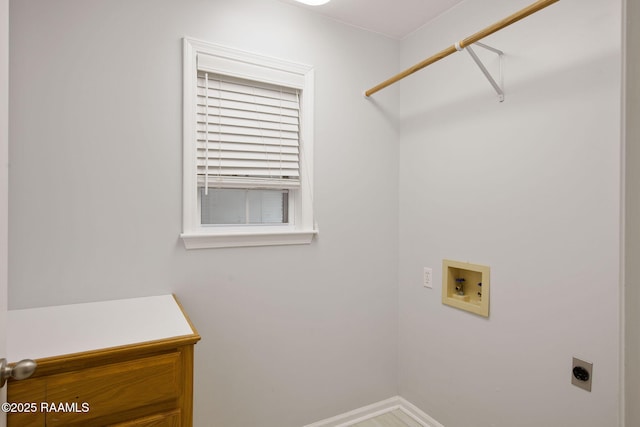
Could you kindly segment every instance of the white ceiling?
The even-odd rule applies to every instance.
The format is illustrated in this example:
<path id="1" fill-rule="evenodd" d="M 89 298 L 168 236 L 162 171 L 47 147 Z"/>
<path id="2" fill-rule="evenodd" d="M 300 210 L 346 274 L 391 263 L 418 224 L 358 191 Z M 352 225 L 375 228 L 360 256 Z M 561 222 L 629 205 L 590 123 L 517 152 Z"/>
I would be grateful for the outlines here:
<path id="1" fill-rule="evenodd" d="M 397 39 L 401 39 L 435 17 L 464 0 L 332 0 L 327 4 L 319 6 L 310 6 L 304 5 L 294 0 L 280 0 L 287 3 L 294 4 L 312 11 L 351 25 L 379 33 Z"/>

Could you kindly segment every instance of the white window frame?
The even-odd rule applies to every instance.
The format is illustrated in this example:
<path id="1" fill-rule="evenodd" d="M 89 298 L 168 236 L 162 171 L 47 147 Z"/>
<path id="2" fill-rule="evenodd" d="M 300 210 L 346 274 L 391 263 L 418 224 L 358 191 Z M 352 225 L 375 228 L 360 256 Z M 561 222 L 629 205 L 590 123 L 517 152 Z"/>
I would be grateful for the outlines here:
<path id="1" fill-rule="evenodd" d="M 186 249 L 309 244 L 317 233 L 313 218 L 313 127 L 314 71 L 312 67 L 231 48 L 190 38 L 184 38 L 183 43 L 183 229 L 181 236 Z M 301 90 L 300 149 L 301 188 L 290 191 L 289 225 L 201 226 L 200 221 L 196 157 L 196 136 L 197 54 L 207 55 L 207 66 L 210 71 L 218 74 L 294 88 Z"/>

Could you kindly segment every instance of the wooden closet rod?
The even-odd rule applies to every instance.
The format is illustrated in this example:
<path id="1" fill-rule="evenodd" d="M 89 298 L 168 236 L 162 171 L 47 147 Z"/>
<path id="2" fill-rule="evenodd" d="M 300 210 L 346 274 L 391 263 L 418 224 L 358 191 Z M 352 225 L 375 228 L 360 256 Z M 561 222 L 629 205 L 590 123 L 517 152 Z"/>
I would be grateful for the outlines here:
<path id="1" fill-rule="evenodd" d="M 390 78 L 365 92 L 365 95 L 368 97 L 386 87 L 456 52 L 518 21 L 559 1 L 560 0 L 539 0 L 529 6 L 474 34 L 430 57 L 400 73 Z"/>

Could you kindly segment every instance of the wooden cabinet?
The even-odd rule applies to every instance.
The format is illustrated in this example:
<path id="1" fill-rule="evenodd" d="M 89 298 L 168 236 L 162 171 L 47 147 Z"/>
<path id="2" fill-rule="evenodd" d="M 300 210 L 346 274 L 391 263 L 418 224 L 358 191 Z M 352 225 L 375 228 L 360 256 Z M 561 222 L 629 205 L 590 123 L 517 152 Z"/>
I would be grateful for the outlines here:
<path id="1" fill-rule="evenodd" d="M 140 342 L 36 359 L 38 367 L 32 378 L 20 381 L 8 381 L 8 401 L 17 412 L 8 413 L 8 427 L 54 426 L 186 427 L 192 426 L 193 378 L 193 355 L 194 345 L 200 338 L 181 310 L 186 326 L 180 331 L 188 333 Z M 155 316 L 158 322 L 166 322 L 167 318 L 161 313 L 148 314 L 138 313 L 135 318 L 144 323 Z M 113 316 L 113 304 L 106 313 Z M 132 321 L 130 328 L 136 328 L 136 321 Z M 146 324 L 138 327 L 148 328 Z"/>

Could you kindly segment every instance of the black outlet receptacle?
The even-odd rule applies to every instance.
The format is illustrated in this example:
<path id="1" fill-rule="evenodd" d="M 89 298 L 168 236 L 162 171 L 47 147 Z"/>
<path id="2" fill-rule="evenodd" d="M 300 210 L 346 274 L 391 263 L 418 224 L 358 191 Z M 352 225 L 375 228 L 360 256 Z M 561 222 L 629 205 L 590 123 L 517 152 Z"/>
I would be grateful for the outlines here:
<path id="1" fill-rule="evenodd" d="M 588 381 L 590 377 L 589 372 L 585 369 L 579 366 L 578 366 L 573 369 L 573 374 L 576 379 L 580 381 Z"/>
<path id="2" fill-rule="evenodd" d="M 576 386 L 590 392 L 591 390 L 593 374 L 593 364 L 580 359 L 574 357 L 572 365 L 572 374 L 571 383 Z"/>

